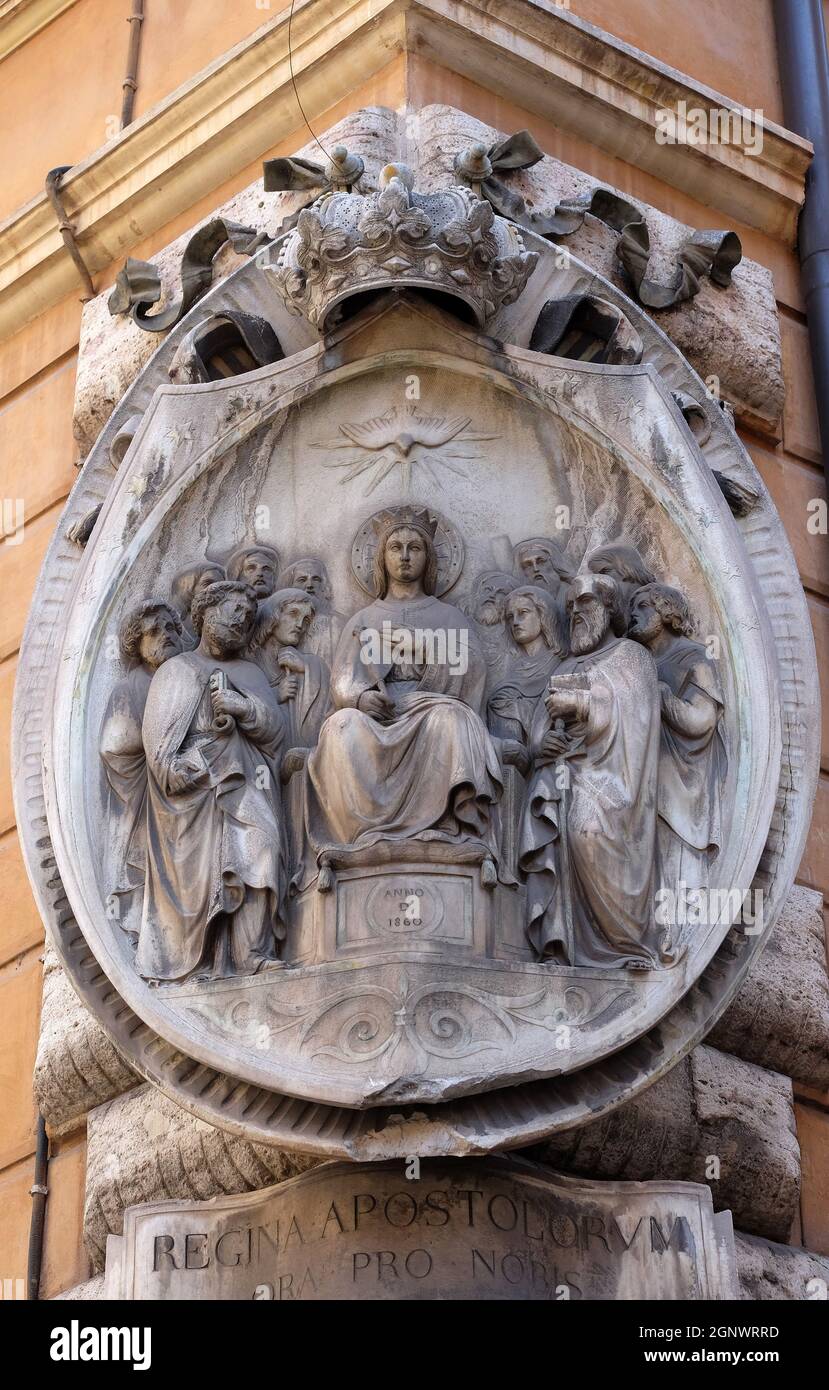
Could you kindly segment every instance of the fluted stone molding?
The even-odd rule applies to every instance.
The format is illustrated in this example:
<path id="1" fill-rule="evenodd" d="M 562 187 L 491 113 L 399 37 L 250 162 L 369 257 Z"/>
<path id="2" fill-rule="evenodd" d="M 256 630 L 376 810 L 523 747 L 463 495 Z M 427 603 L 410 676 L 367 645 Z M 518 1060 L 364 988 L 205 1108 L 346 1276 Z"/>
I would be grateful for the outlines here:
<path id="1" fill-rule="evenodd" d="M 740 1229 L 784 1241 L 799 1205 L 800 1156 L 794 1128 L 791 1081 L 701 1046 L 661 1081 L 605 1119 L 559 1136 L 533 1151 L 531 1156 L 560 1170 L 599 1178 L 635 1180 L 666 1178 L 703 1182 L 712 1155 L 720 1160 L 720 1179 L 710 1181 L 716 1209 L 730 1209 Z M 152 1087 L 145 1085 L 89 1114 L 84 1236 L 94 1269 L 103 1267 L 107 1234 L 121 1234 L 125 1207 L 139 1203 L 171 1198 L 203 1200 L 217 1194 L 249 1191 L 268 1186 L 314 1165 L 318 1160 L 238 1139 L 181 1110 Z"/>
<path id="2" fill-rule="evenodd" d="M 135 1086 L 140 1080 L 78 997 L 59 963 L 52 947 L 47 943 L 44 958 L 43 994 L 38 1048 L 34 1073 L 34 1092 L 39 1111 L 44 1116 L 50 1137 L 61 1136 L 82 1125 L 89 1111 Z"/>
<path id="3" fill-rule="evenodd" d="M 261 1145 L 253 1145 L 190 1115 L 147 1084 L 93 1110 L 88 1117 L 88 1135 L 84 1239 L 94 1271 L 103 1269 L 107 1235 L 123 1233 L 123 1212 L 128 1206 L 171 1198 L 201 1201 L 220 1194 L 248 1192 L 270 1186 L 316 1165 L 320 1160 Z"/>

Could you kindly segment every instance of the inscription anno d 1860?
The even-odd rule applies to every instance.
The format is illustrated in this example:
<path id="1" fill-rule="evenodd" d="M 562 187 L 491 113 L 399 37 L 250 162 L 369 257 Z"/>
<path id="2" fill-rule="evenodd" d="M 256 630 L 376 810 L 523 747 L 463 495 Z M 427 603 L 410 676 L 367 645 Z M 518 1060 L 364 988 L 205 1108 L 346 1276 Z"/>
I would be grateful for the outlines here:
<path id="1" fill-rule="evenodd" d="M 423 1163 L 419 1178 L 407 1181 L 403 1165 L 326 1165 L 266 1192 L 202 1203 L 160 1203 L 128 1211 L 124 1237 L 108 1247 L 107 1292 L 112 1297 L 139 1299 L 309 1300 L 470 1298 L 552 1300 L 730 1297 L 733 1253 L 728 1214 L 714 1217 L 709 1189 L 691 1184 L 611 1184 L 580 1182 L 521 1161 L 489 1160 L 463 1164 Z"/>

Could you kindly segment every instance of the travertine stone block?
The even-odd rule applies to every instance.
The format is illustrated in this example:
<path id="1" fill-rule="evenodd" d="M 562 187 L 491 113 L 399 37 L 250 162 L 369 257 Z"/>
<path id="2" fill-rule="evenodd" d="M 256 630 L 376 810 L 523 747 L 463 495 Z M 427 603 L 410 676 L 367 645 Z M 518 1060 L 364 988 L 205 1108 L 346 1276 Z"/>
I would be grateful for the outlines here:
<path id="1" fill-rule="evenodd" d="M 53 1137 L 67 1133 L 82 1123 L 88 1111 L 136 1085 L 139 1080 L 78 997 L 59 963 L 51 946 L 47 945 L 44 960 L 43 998 L 39 1041 L 34 1076 L 34 1087 L 38 1106 Z"/>
<path id="2" fill-rule="evenodd" d="M 734 1001 L 706 1040 L 716 1047 L 793 1078 L 796 1082 L 822 1090 L 829 1086 L 829 978 L 827 968 L 821 893 L 796 884 L 792 889 L 772 933 Z"/>
<path id="3" fill-rule="evenodd" d="M 90 1112 L 88 1123 L 87 1171 L 84 1238 L 95 1271 L 103 1268 L 107 1234 L 122 1232 L 125 1207 L 168 1198 L 203 1200 L 221 1193 L 240 1193 L 270 1186 L 315 1165 L 319 1160 L 249 1143 L 191 1116 L 149 1085 L 145 1085 Z"/>
<path id="4" fill-rule="evenodd" d="M 800 1156 L 794 1126 L 791 1080 L 702 1045 L 639 1097 L 603 1119 L 552 1138 L 535 1153 L 556 1168 L 597 1178 L 645 1180 L 660 1177 L 710 1183 L 716 1209 L 731 1209 L 735 1224 L 743 1230 L 785 1241 L 798 1207 L 800 1184 Z"/>
<path id="5" fill-rule="evenodd" d="M 104 1299 L 104 1277 L 102 1273 L 88 1280 L 56 1295 L 52 1301 L 98 1301 Z"/>
<path id="6" fill-rule="evenodd" d="M 757 1301 L 774 1301 L 825 1300 L 829 1283 L 829 1258 L 820 1256 L 798 1247 L 783 1245 L 735 1231 L 735 1244 L 741 1299 Z"/>

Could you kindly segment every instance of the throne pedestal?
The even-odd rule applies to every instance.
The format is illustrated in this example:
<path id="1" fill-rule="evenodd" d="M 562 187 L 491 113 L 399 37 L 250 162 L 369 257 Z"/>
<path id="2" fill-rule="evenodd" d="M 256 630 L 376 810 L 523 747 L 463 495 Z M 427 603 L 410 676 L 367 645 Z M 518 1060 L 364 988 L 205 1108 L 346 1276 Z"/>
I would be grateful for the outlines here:
<path id="1" fill-rule="evenodd" d="M 298 895 L 292 904 L 285 958 L 291 964 L 311 965 L 416 950 L 419 954 L 463 959 L 532 960 L 533 955 L 523 932 L 523 891 L 496 881 L 491 859 L 481 847 L 431 840 L 383 841 L 359 851 L 345 847 L 327 852 L 322 859 L 320 879 Z"/>

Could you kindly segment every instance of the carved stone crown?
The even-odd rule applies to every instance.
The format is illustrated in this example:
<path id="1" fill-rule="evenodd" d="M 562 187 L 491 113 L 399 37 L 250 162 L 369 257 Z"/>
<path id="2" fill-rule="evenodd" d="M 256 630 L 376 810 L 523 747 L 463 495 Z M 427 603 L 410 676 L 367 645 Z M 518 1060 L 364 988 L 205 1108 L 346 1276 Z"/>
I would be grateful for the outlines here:
<path id="1" fill-rule="evenodd" d="M 380 172 L 380 191 L 367 194 L 340 191 L 326 192 L 300 214 L 296 226 L 281 243 L 277 260 L 266 272 L 292 311 L 305 315 L 321 332 L 332 327 L 340 315 L 335 312 L 351 297 L 390 288 L 413 287 L 461 301 L 472 320 L 483 327 L 502 305 L 517 300 L 538 260 L 537 253 L 525 251 L 520 229 L 499 215 L 469 187 L 457 186 L 426 195 L 412 192 L 413 176 L 405 165 L 393 163 Z"/>
<path id="2" fill-rule="evenodd" d="M 426 509 L 406 506 L 401 506 L 377 514 L 372 520 L 372 526 L 376 535 L 381 536 L 391 528 L 401 528 L 407 526 L 421 531 L 434 541 L 439 520 Z"/>

